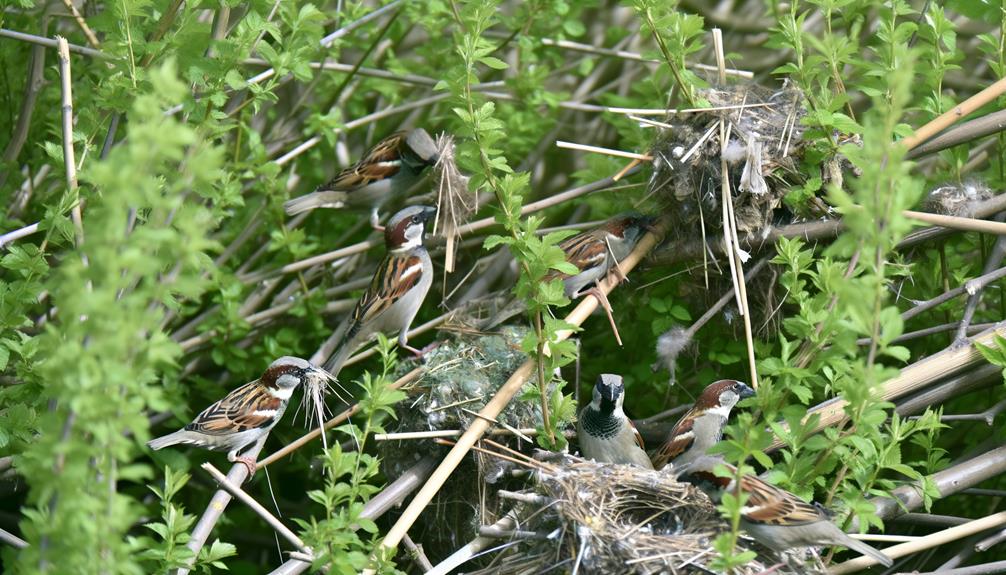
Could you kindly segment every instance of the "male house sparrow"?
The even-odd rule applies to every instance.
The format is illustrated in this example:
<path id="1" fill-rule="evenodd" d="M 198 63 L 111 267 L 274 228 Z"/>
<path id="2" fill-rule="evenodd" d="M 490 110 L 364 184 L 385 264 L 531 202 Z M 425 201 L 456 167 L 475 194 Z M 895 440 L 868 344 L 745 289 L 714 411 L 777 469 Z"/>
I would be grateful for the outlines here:
<path id="1" fill-rule="evenodd" d="M 146 444 L 154 450 L 178 444 L 191 444 L 215 451 L 228 451 L 228 461 L 244 463 L 252 476 L 255 470 L 255 460 L 237 455 L 246 448 L 266 439 L 267 435 L 283 416 L 292 395 L 297 386 L 312 379 L 325 382 L 331 379 L 331 375 L 300 358 L 285 356 L 274 361 L 261 377 L 236 389 L 204 410 L 190 423 L 180 430 L 150 441 Z"/>
<path id="2" fill-rule="evenodd" d="M 438 154 L 435 142 L 424 129 L 418 128 L 413 130 L 396 132 L 380 141 L 357 163 L 339 172 L 331 181 L 319 187 L 313 192 L 287 201 L 284 206 L 287 213 L 292 216 L 316 208 L 371 207 L 370 219 L 373 227 L 379 228 L 379 209 L 389 200 L 403 194 L 419 181 L 423 170 L 436 162 Z"/>
<path id="3" fill-rule="evenodd" d="M 675 425 L 664 444 L 654 457 L 654 468 L 661 469 L 670 462 L 677 470 L 700 457 L 705 456 L 708 449 L 720 441 L 732 408 L 739 400 L 755 395 L 754 390 L 744 383 L 733 380 L 719 380 L 706 387 L 693 406 Z"/>
<path id="4" fill-rule="evenodd" d="M 585 295 L 594 295 L 607 314 L 619 345 L 622 343 L 612 315 L 610 304 L 602 291 L 595 286 L 613 269 L 620 279 L 625 279 L 617 263 L 629 255 L 645 231 L 649 229 L 652 223 L 652 218 L 636 213 L 629 213 L 613 217 L 600 226 L 584 232 L 562 241 L 559 245 L 566 255 L 566 260 L 578 269 L 578 273 L 571 275 L 553 270 L 543 278 L 543 282 L 562 278 L 566 297 L 575 299 Z"/>
<path id="5" fill-rule="evenodd" d="M 601 374 L 595 384 L 592 401 L 579 414 L 577 426 L 577 434 L 581 451 L 584 457 L 600 462 L 637 465 L 649 469 L 654 469 L 649 458 L 643 449 L 640 436 L 623 411 L 624 385 L 620 376 L 611 374 Z"/>
<path id="6" fill-rule="evenodd" d="M 830 545 L 843 546 L 873 558 L 888 568 L 892 565 L 893 560 L 866 543 L 851 538 L 830 520 L 826 512 L 821 507 L 806 502 L 791 493 L 751 475 L 743 475 L 738 489 L 748 496 L 741 511 L 741 527 L 758 542 L 776 552 L 802 547 Z M 703 456 L 690 463 L 679 479 L 693 483 L 716 500 L 725 492 L 735 493 L 737 489 L 737 469 L 716 457 Z M 726 477 L 717 476 L 713 470 L 722 464 L 730 476 Z"/>
<path id="7" fill-rule="evenodd" d="M 337 375 L 347 357 L 370 337 L 379 332 L 398 332 L 399 346 L 421 356 L 420 351 L 407 345 L 407 333 L 432 284 L 434 272 L 430 257 L 423 245 L 424 224 L 436 214 L 436 208 L 425 206 L 410 206 L 399 211 L 391 219 L 385 229 L 387 254 L 378 267 L 368 288 L 358 302 L 352 314 L 349 325 L 336 351 L 325 365 L 330 372 Z"/>

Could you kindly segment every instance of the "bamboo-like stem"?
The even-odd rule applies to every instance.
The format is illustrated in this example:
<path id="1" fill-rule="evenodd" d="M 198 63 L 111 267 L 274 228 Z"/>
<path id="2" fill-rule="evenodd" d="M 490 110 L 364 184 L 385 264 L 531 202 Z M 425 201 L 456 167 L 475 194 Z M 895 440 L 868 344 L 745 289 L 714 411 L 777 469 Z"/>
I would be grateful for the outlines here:
<path id="1" fill-rule="evenodd" d="M 884 549 L 884 554 L 895 559 L 951 542 L 1002 525 L 1006 524 L 1006 511 L 1004 511 L 937 532 L 917 539 L 917 540 L 889 547 Z M 842 575 L 859 571 L 877 564 L 876 560 L 871 557 L 862 556 L 831 567 L 828 572 L 831 575 Z"/>
<path id="2" fill-rule="evenodd" d="M 1 528 L 0 529 L 0 541 L 18 549 L 23 549 L 28 547 L 28 543 L 24 540 L 9 532 Z"/>
<path id="3" fill-rule="evenodd" d="M 932 137 L 962 118 L 972 113 L 1006 92 L 1006 78 L 1003 78 L 944 113 L 917 130 L 914 134 L 900 141 L 909 151 L 913 148 Z"/>
<path id="4" fill-rule="evenodd" d="M 381 547 L 386 550 L 395 548 L 467 453 L 491 425 L 486 419 L 480 418 L 474 420 L 444 459 L 424 486 L 416 495 L 382 541 Z M 534 372 L 535 360 L 530 357 L 516 370 L 480 412 L 485 418 L 495 418 Z M 631 271 L 658 242 L 666 228 L 666 222 L 660 222 L 656 228 L 644 236 L 630 255 L 619 263 L 623 274 Z M 565 321 L 574 326 L 580 326 L 599 305 L 596 297 L 586 297 L 566 316 Z M 607 295 L 619 282 L 618 278 L 609 275 L 597 287 Z M 557 341 L 563 341 L 572 335 L 572 330 L 559 330 L 555 336 Z M 373 573 L 369 568 L 366 572 Z"/>
<path id="5" fill-rule="evenodd" d="M 645 161 L 653 161 L 653 156 L 646 154 L 640 154 L 632 152 L 628 152 L 595 146 L 557 140 L 555 145 L 560 148 L 577 150 L 607 155 L 611 156 L 627 158 Z"/>
<path id="6" fill-rule="evenodd" d="M 1006 323 L 1000 323 L 970 339 L 967 345 L 953 346 L 943 351 L 925 358 L 904 368 L 899 375 L 883 383 L 877 395 L 878 399 L 887 401 L 892 400 L 961 371 L 983 361 L 983 357 L 977 349 L 977 344 L 994 345 L 995 336 L 1006 336 Z M 809 432 L 815 432 L 827 427 L 845 422 L 848 418 L 844 410 L 847 402 L 838 397 L 818 405 L 807 412 L 807 418 L 815 414 L 820 417 L 817 423 Z M 781 440 L 776 439 L 768 450 L 775 450 L 782 446 Z"/>
<path id="7" fill-rule="evenodd" d="M 63 4 L 67 7 L 76 22 L 81 29 L 87 39 L 89 44 L 96 50 L 100 50 L 100 44 L 96 36 L 87 24 L 83 17 L 72 0 L 63 0 Z"/>
<path id="8" fill-rule="evenodd" d="M 246 505 L 264 520 L 280 535 L 286 539 L 305 555 L 312 556 L 313 552 L 301 539 L 263 506 L 238 486 L 230 482 L 227 477 L 211 464 L 207 462 L 202 465 L 203 469 L 226 491 Z"/>
<path id="9" fill-rule="evenodd" d="M 71 218 L 75 232 L 75 244 L 84 266 L 88 267 L 87 255 L 83 252 L 84 234 L 82 219 L 82 201 L 79 196 L 75 154 L 73 143 L 73 118 L 72 79 L 69 46 L 65 38 L 56 36 L 61 85 L 62 143 L 67 186 L 68 192 L 74 197 L 71 209 Z"/>
<path id="10" fill-rule="evenodd" d="M 51 48 L 58 48 L 57 40 L 25 33 L 6 29 L 0 29 L 0 38 L 6 38 L 44 46 Z M 100 51 L 83 46 L 68 44 L 68 49 L 72 52 L 88 56 L 106 59 L 111 59 L 112 57 Z"/>
<path id="11" fill-rule="evenodd" d="M 172 575 L 186 575 L 190 572 L 192 565 L 216 524 L 219 520 L 232 498 L 231 494 L 221 489 L 216 491 L 197 523 L 193 529 L 186 547 L 192 552 L 192 556 L 187 563 L 187 567 L 180 567 L 174 571 Z M 240 462 L 233 465 L 226 478 L 232 485 L 240 486 L 248 477 L 248 467 Z M 265 442 L 264 439 L 246 451 L 243 455 L 253 459 L 257 458 Z"/>
<path id="12" fill-rule="evenodd" d="M 901 212 L 905 217 L 927 223 L 927 224 L 966 231 L 970 231 L 1000 235 L 1006 235 L 1006 223 L 988 220 L 914 211 L 908 210 Z"/>
<path id="13" fill-rule="evenodd" d="M 282 458 L 322 435 L 320 430 L 316 428 L 256 463 L 257 470 L 267 466 Z M 357 403 L 342 412 L 325 423 L 321 428 L 328 430 L 342 423 L 358 412 L 361 406 Z M 407 373 L 390 385 L 390 389 L 397 389 L 416 380 L 425 371 L 425 367 L 419 367 Z"/>

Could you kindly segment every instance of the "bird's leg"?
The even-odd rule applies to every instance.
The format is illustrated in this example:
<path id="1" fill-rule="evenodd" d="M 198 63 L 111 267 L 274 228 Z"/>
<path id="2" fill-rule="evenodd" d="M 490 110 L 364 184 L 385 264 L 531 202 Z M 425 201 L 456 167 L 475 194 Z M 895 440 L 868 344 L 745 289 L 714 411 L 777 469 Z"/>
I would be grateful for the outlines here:
<path id="1" fill-rule="evenodd" d="M 418 349 L 407 344 L 407 338 L 404 333 L 408 330 L 404 330 L 399 334 L 398 343 L 399 347 L 408 351 L 421 361 L 425 361 L 424 356 L 428 353 L 440 345 L 440 342 L 434 342 L 421 349 Z"/>
<path id="2" fill-rule="evenodd" d="M 373 208 L 370 215 L 370 223 L 373 229 L 379 232 L 385 232 L 385 227 L 380 225 L 379 212 L 378 208 Z"/>
<path id="3" fill-rule="evenodd" d="M 585 295 L 593 295 L 600 305 L 605 311 L 607 315 L 618 345 L 622 346 L 623 344 L 612 314 L 612 309 L 608 300 L 604 292 L 595 286 L 582 293 Z"/>
<path id="4" fill-rule="evenodd" d="M 245 465 L 248 471 L 248 478 L 250 479 L 255 473 L 257 469 L 257 460 L 246 456 L 239 456 L 232 452 L 228 454 L 228 460 L 234 463 L 241 463 Z"/>

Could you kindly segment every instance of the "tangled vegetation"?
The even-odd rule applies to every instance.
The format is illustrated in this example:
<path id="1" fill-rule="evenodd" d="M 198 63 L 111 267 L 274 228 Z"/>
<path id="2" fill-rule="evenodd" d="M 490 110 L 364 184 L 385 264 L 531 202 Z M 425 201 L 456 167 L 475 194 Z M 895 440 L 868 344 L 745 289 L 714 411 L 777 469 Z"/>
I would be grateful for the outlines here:
<path id="1" fill-rule="evenodd" d="M 469 540 L 532 539 L 537 567 L 573 571 L 579 538 L 563 538 L 564 562 L 545 560 L 541 534 L 488 528 L 517 508 L 502 492 L 535 490 L 530 450 L 575 451 L 574 420 L 598 373 L 619 373 L 627 384 L 625 406 L 652 448 L 663 440 L 680 409 L 713 379 L 735 378 L 755 385 L 718 448 L 727 459 L 829 509 L 845 530 L 922 537 L 962 523 L 974 529 L 946 540 L 910 540 L 895 569 L 924 572 L 1002 561 L 1006 456 L 1001 414 L 1006 357 L 1004 240 L 1006 8 L 984 1 L 749 0 L 714 6 L 694 0 L 379 1 L 8 0 L 0 4 L 0 349 L 0 566 L 9 573 L 327 572 L 424 572 Z M 427 242 L 437 274 L 409 342 L 443 345 L 423 364 L 384 340 L 338 374 L 355 407 L 320 440 L 299 443 L 305 406 L 300 392 L 269 439 L 247 492 L 284 526 L 281 530 L 240 500 L 214 510 L 222 480 L 197 466 L 224 458 L 189 446 L 151 452 L 144 442 L 178 427 L 282 356 L 312 357 L 351 311 L 385 251 L 364 210 L 328 209 L 288 218 L 283 202 L 317 188 L 388 134 L 409 126 L 452 136 L 457 173 L 421 188 L 409 203 L 439 204 L 443 219 Z M 559 244 L 574 233 L 632 209 L 658 217 L 609 298 L 623 346 L 618 345 L 603 313 L 586 317 L 552 276 L 573 271 Z M 740 499 L 726 496 L 717 530 L 707 513 L 675 558 L 705 548 L 704 569 L 745 574 L 773 565 L 743 540 Z M 397 505 L 421 487 L 466 426 L 492 426 L 497 446 L 479 442 L 413 528 Z M 477 414 L 508 388 L 531 418 L 520 430 Z M 480 375 L 478 389 L 440 416 L 438 381 L 458 382 L 458 364 Z M 516 544 L 468 564 L 485 572 L 520 572 L 528 555 Z M 842 572 L 843 552 L 823 555 L 823 565 Z M 436 436 L 395 439 L 389 432 L 439 432 Z M 330 396 L 328 408 L 341 413 L 348 406 Z"/>

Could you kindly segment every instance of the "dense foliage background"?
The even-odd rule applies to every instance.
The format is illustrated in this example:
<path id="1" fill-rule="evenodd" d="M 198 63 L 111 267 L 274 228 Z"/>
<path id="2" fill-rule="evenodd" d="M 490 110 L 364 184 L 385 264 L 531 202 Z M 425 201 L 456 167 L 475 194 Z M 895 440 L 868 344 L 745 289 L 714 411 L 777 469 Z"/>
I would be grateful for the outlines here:
<path id="1" fill-rule="evenodd" d="M 782 201 L 762 224 L 781 231 L 796 222 L 843 218 L 842 234 L 783 238 L 760 232 L 746 239 L 745 250 L 772 261 L 747 286 L 760 392 L 730 434 L 728 457 L 751 460 L 785 488 L 844 511 L 836 519 L 879 528 L 884 524 L 870 500 L 917 481 L 928 513 L 976 519 L 1002 509 L 1002 375 L 974 363 L 911 388 L 912 393 L 953 388 L 897 413 L 874 395 L 899 369 L 946 349 L 960 349 L 959 328 L 1003 320 L 1006 304 L 998 281 L 916 313 L 909 309 L 1001 266 L 1003 248 L 994 235 L 958 230 L 901 243 L 916 225 L 902 210 L 928 206 L 933 188 L 948 185 L 968 203 L 993 196 L 1006 184 L 1003 135 L 967 138 L 954 147 L 908 160 L 898 140 L 1006 75 L 1006 9 L 997 2 L 872 0 L 738 1 L 712 6 L 690 0 L 475 2 L 368 2 L 127 0 L 67 2 L 18 0 L 2 2 L 0 29 L 34 35 L 35 40 L 0 34 L 0 181 L 2 246 L 0 296 L 0 527 L 28 542 L 1 550 L 5 573 L 162 573 L 192 559 L 183 544 L 216 485 L 197 465 L 223 457 L 185 448 L 149 453 L 143 442 L 180 424 L 282 355 L 309 357 L 349 310 L 384 251 L 362 212 L 327 210 L 290 220 L 282 202 L 313 189 L 401 125 L 455 135 L 458 161 L 482 207 L 471 219 L 495 216 L 498 223 L 462 237 L 455 272 L 445 275 L 436 242 L 437 281 L 415 326 L 461 307 L 447 331 L 414 336 L 420 346 L 469 328 L 470 301 L 517 287 L 534 327 L 524 347 L 533 354 L 563 326 L 550 313 L 566 299 L 540 279 L 557 256 L 557 235 L 537 236 L 537 229 L 595 221 L 630 208 L 674 216 L 675 198 L 654 188 L 650 163 L 603 190 L 521 215 L 521 207 L 619 173 L 629 160 L 555 147 L 556 139 L 638 153 L 658 150 L 665 131 L 604 107 L 655 109 L 708 106 L 708 87 L 799 89 L 801 149 L 768 180 Z M 691 401 L 705 384 L 723 377 L 751 380 L 744 324 L 731 301 L 675 355 L 673 387 L 656 339 L 672 328 L 687 328 L 732 286 L 713 221 L 706 251 L 701 228 L 681 224 L 610 298 L 625 346 L 617 346 L 602 315 L 587 320 L 577 345 L 556 346 L 539 373 L 564 365 L 566 397 L 553 397 L 549 433 L 569 427 L 577 373 L 583 397 L 601 371 L 625 375 L 629 414 L 642 418 Z M 329 451 L 314 443 L 269 468 L 272 495 L 261 473 L 248 490 L 263 503 L 272 498 L 334 572 L 357 572 L 389 522 L 358 520 L 358 506 L 386 482 L 372 453 Z M 197 560 L 204 571 L 268 572 L 282 562 L 269 527 L 248 509 L 234 502 Z M 386 411 L 405 395 L 384 390 L 394 370 L 388 357 L 345 369 L 343 383 L 361 379 L 370 399 L 353 431 L 365 438 L 387 422 Z M 930 571 L 947 562 L 986 562 L 1003 555 L 995 547 L 976 558 L 970 539 L 914 555 L 900 569 Z M 838 394 L 848 401 L 849 422 L 817 433 L 800 421 L 809 407 Z M 960 489 L 980 484 L 984 491 L 939 490 L 933 474 L 967 461 L 985 461 L 985 476 L 961 475 Z M 727 67 L 752 73 L 718 83 L 711 33 L 723 29 Z M 303 434 L 293 408 L 271 435 L 267 453 Z M 72 83 L 72 141 L 64 141 L 61 77 Z M 70 69 L 61 71 L 55 46 L 39 43 L 58 34 L 71 43 Z M 923 533 L 936 528 L 921 520 L 886 524 L 887 532 Z M 992 364 L 1006 366 L 1006 348 L 987 338 Z M 729 537 L 717 543 L 726 567 L 737 562 Z M 69 179 L 63 156 L 71 142 L 79 187 Z M 1003 107 L 1000 96 L 970 115 L 978 118 Z M 786 445 L 771 452 L 768 423 Z M 399 554 L 399 569 L 414 567 Z"/>

